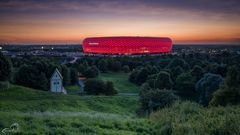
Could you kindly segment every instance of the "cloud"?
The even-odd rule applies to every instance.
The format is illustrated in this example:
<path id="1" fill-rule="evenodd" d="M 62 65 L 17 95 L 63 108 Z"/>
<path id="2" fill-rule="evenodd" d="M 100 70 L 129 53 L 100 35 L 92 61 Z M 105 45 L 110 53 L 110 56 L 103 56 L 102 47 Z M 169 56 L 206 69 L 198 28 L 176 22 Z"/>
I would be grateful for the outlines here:
<path id="1" fill-rule="evenodd" d="M 102 1 L 96 0 L 53 0 L 49 1 L 45 0 L 28 0 L 24 1 L 18 0 L 2 0 L 0 4 L 1 11 L 10 12 L 30 12 L 28 11 L 37 12 L 72 12 L 76 11 L 89 12 L 94 12 L 98 11 L 103 12 L 112 12 L 116 11 L 121 12 L 119 11 L 125 12 L 123 11 L 135 12 L 135 11 L 147 13 L 151 13 L 155 12 L 158 13 L 162 11 L 174 11 L 178 10 L 183 11 L 194 11 L 194 12 L 219 14 L 238 15 L 239 17 L 240 11 L 240 0 L 167 0 L 169 1 L 163 0 L 130 0 L 126 1 L 120 0 L 100 0 Z"/>

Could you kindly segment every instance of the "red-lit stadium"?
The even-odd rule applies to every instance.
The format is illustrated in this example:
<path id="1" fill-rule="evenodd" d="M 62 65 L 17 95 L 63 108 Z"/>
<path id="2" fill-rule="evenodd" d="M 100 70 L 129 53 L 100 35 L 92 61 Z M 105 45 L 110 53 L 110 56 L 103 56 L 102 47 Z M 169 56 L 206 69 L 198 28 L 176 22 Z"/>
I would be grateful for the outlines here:
<path id="1" fill-rule="evenodd" d="M 142 54 L 161 53 L 166 53 L 171 51 L 172 49 L 172 42 L 170 38 L 156 37 L 94 37 L 92 38 L 88 38 L 84 39 L 83 44 L 83 51 L 86 53 L 106 54 Z"/>

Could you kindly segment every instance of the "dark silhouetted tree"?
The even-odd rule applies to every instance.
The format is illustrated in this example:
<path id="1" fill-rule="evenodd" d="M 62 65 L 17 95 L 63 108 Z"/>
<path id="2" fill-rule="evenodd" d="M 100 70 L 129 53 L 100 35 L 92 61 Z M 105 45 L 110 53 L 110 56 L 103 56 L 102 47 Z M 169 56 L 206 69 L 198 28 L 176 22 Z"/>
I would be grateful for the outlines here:
<path id="1" fill-rule="evenodd" d="M 102 59 L 98 62 L 98 69 L 103 72 L 109 71 L 108 70 L 108 62 L 106 60 Z"/>
<path id="2" fill-rule="evenodd" d="M 7 81 L 11 79 L 12 67 L 11 62 L 4 56 L 3 55 L 0 51 L 0 81 Z"/>
<path id="3" fill-rule="evenodd" d="M 136 84 L 140 85 L 145 82 L 148 76 L 148 73 L 146 69 L 144 68 L 142 69 L 138 72 L 138 73 L 136 77 Z"/>
<path id="4" fill-rule="evenodd" d="M 222 105 L 224 106 L 228 104 L 234 104 L 232 105 L 240 104 L 240 71 L 239 67 L 235 66 L 233 66 L 228 69 L 227 76 L 224 83 L 224 86 L 220 88 L 220 89 L 215 92 L 213 98 L 210 103 L 212 105 Z"/>
<path id="5" fill-rule="evenodd" d="M 195 77 L 194 77 L 189 73 L 183 73 L 179 75 L 176 80 L 176 90 L 180 92 L 180 94 L 187 95 L 192 95 L 194 93 L 195 85 Z"/>

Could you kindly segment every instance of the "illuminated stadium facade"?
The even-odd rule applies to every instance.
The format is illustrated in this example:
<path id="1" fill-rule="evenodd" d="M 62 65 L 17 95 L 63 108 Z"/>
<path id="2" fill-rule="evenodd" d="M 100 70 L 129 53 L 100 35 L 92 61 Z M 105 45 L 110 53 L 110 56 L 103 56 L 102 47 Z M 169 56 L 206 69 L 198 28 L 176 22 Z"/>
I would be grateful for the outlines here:
<path id="1" fill-rule="evenodd" d="M 160 37 L 94 37 L 92 38 L 88 38 L 84 39 L 83 44 L 83 49 L 84 53 L 101 54 L 145 54 L 162 53 L 166 53 L 171 52 L 172 48 L 172 41 L 170 38 Z"/>

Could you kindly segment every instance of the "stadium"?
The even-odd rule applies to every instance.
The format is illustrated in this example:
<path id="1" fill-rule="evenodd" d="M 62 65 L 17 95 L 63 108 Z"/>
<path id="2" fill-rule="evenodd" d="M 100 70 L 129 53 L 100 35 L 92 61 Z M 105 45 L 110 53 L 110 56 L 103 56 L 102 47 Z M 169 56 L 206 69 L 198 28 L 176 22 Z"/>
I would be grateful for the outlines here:
<path id="1" fill-rule="evenodd" d="M 84 53 L 91 54 L 152 54 L 163 53 L 167 53 L 171 52 L 172 48 L 172 41 L 170 38 L 162 37 L 94 37 L 90 38 L 87 38 L 83 40 L 83 49 Z"/>

